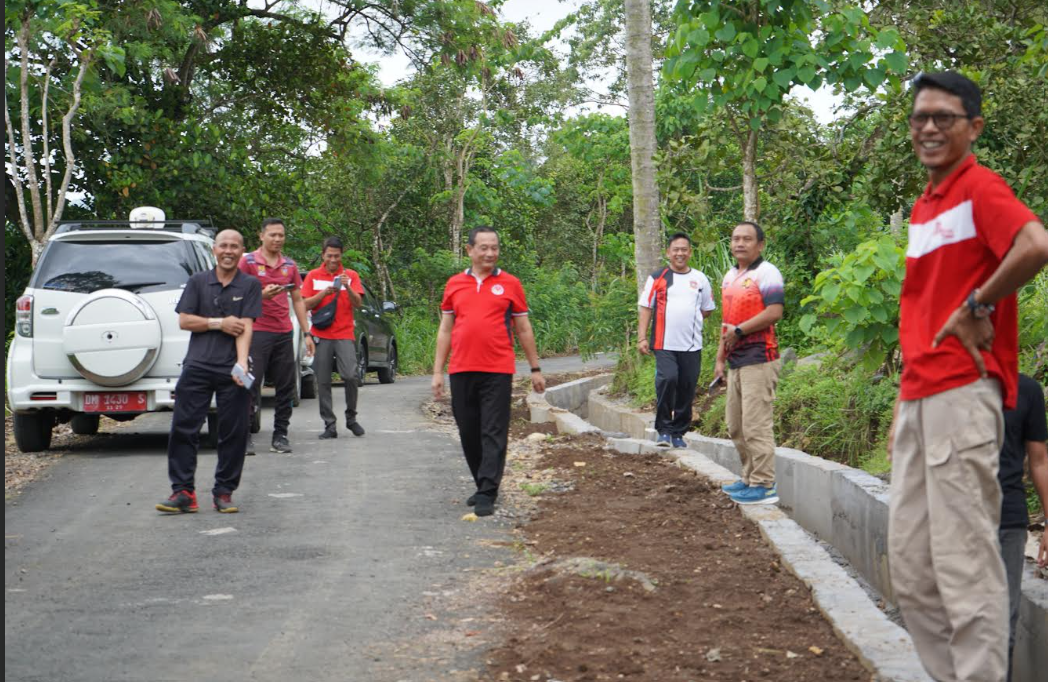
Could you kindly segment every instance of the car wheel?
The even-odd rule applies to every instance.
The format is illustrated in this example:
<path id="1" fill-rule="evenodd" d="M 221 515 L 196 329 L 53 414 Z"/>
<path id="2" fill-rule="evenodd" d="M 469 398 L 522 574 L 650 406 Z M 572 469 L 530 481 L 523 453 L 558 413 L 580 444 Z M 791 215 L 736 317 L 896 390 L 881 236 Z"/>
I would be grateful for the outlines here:
<path id="1" fill-rule="evenodd" d="M 314 374 L 303 375 L 301 379 L 301 399 L 315 399 L 317 396 L 316 378 Z"/>
<path id="2" fill-rule="evenodd" d="M 378 377 L 381 384 L 389 384 L 394 383 L 396 379 L 397 361 L 397 350 L 395 345 L 391 345 L 389 352 L 389 363 L 388 367 L 378 369 Z"/>
<path id="3" fill-rule="evenodd" d="M 298 407 L 301 403 L 303 376 L 302 364 L 300 355 L 296 363 L 295 372 L 295 378 L 294 389 L 292 397 L 292 403 L 293 407 Z M 300 354 L 301 354 L 303 346 L 300 346 Z"/>
<path id="4" fill-rule="evenodd" d="M 29 413 L 14 413 L 13 418 L 13 429 L 17 447 L 22 452 L 36 452 L 47 450 L 51 443 L 54 418 L 50 412 L 37 411 Z"/>
<path id="5" fill-rule="evenodd" d="M 100 415 L 94 414 L 84 414 L 80 413 L 73 416 L 70 421 L 71 428 L 74 434 L 83 435 L 93 435 L 98 433 L 100 424 Z"/>
<path id="6" fill-rule="evenodd" d="M 368 370 L 368 353 L 366 344 L 361 344 L 357 359 L 357 380 L 358 386 L 363 386 L 365 382 L 365 378 Z"/>
<path id="7" fill-rule="evenodd" d="M 259 405 L 255 412 L 250 417 L 250 433 L 253 434 L 259 433 L 261 429 L 261 406 Z"/>

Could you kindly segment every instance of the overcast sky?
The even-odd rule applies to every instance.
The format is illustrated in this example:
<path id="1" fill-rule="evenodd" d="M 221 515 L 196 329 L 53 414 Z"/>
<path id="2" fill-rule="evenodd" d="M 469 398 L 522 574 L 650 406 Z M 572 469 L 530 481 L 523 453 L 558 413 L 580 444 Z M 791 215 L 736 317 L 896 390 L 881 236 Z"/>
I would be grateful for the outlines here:
<path id="1" fill-rule="evenodd" d="M 582 4 L 582 0 L 507 0 L 500 10 L 500 16 L 503 20 L 517 23 L 527 21 L 532 28 L 532 35 L 538 35 L 552 28 L 554 24 Z M 410 61 L 401 53 L 386 56 L 368 52 L 357 48 L 356 53 L 364 62 L 373 62 L 379 65 L 379 78 L 384 85 L 391 85 L 411 75 Z M 791 92 L 794 96 L 807 101 L 819 122 L 828 123 L 835 118 L 833 108 L 841 101 L 825 86 L 815 93 L 805 86 L 795 86 Z M 614 115 L 623 115 L 623 109 L 616 107 L 606 108 L 607 113 Z M 590 84 L 595 89 L 600 89 L 599 84 Z M 565 47 L 561 44 L 560 51 L 566 51 Z"/>

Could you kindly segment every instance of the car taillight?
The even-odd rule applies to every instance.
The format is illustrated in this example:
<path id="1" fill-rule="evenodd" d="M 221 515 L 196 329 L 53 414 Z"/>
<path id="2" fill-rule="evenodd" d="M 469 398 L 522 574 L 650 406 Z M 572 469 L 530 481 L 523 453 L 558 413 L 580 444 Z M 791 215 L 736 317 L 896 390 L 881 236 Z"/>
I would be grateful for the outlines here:
<path id="1" fill-rule="evenodd" d="M 16 300 L 16 328 L 18 335 L 25 337 L 33 337 L 33 322 L 32 318 L 33 304 L 33 295 L 24 295 Z"/>

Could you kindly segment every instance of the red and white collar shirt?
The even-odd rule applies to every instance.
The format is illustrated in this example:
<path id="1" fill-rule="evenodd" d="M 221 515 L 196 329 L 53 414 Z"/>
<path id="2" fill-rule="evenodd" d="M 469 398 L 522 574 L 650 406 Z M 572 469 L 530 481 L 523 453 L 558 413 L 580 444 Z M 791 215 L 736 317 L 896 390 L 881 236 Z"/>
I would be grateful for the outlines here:
<path id="1" fill-rule="evenodd" d="M 448 370 L 449 374 L 464 372 L 480 372 L 514 374 L 516 361 L 514 349 L 512 318 L 528 315 L 528 308 L 523 287 L 517 278 L 499 269 L 482 279 L 474 275 L 471 268 L 452 277 L 446 283 L 441 308 L 442 315 L 455 315 L 451 341 L 451 357 Z"/>
<path id="2" fill-rule="evenodd" d="M 1000 176 L 977 163 L 974 155 L 969 155 L 954 172 L 933 189 L 930 183 L 916 203 L 911 214 L 905 276 L 900 299 L 900 343 L 903 359 L 900 399 L 913 401 L 977 381 L 980 374 L 971 356 L 955 336 L 948 337 L 936 348 L 931 347 L 935 336 L 955 309 L 963 304 L 972 290 L 985 284 L 1010 249 L 1020 228 L 1037 217 L 1018 199 Z M 1005 408 L 1015 408 L 1018 370 L 1018 326 L 1017 302 L 1015 294 L 998 301 L 991 319 L 997 332 L 991 351 L 981 351 L 989 376 L 1001 382 Z"/>

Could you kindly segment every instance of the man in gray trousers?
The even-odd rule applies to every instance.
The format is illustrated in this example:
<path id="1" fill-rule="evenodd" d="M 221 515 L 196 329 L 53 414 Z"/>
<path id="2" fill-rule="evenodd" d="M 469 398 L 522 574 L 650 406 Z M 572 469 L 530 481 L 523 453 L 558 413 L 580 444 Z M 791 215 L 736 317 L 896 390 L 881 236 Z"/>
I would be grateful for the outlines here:
<path id="1" fill-rule="evenodd" d="M 356 271 L 342 265 L 343 243 L 338 237 L 328 237 L 323 244 L 322 265 L 307 274 L 302 287 L 306 308 L 313 312 L 313 320 L 310 332 L 315 340 L 316 348 L 313 366 L 317 383 L 320 413 L 326 428 L 319 438 L 324 439 L 337 438 L 336 418 L 332 409 L 332 373 L 337 361 L 337 369 L 345 384 L 346 412 L 346 427 L 356 436 L 363 436 L 365 432 L 356 419 L 356 412 L 358 391 L 354 326 L 354 308 L 361 306 L 364 289 Z"/>

